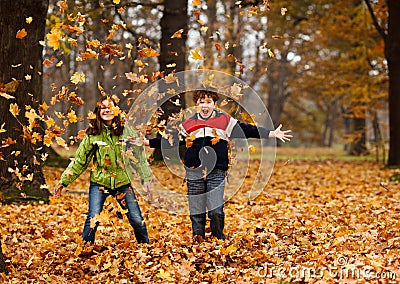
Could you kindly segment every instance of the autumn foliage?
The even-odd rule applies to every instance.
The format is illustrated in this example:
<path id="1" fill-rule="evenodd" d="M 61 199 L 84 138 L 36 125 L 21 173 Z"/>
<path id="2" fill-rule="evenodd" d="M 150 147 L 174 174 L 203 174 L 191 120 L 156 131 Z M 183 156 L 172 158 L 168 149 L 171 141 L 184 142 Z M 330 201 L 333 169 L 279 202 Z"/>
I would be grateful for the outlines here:
<path id="1" fill-rule="evenodd" d="M 111 198 L 107 200 L 95 246 L 83 248 L 81 232 L 87 207 L 86 193 L 88 176 L 84 175 L 71 185 L 70 192 L 58 199 L 52 198 L 50 204 L 10 205 L 2 206 L 0 210 L 1 229 L 10 233 L 2 236 L 3 249 L 10 274 L 0 276 L 7 283 L 27 282 L 46 283 L 192 283 L 278 283 L 298 281 L 326 283 L 336 283 L 340 281 L 387 282 L 389 277 L 400 276 L 400 229 L 399 184 L 389 179 L 396 171 L 385 169 L 373 162 L 317 161 L 277 161 L 269 183 L 260 196 L 254 200 L 249 200 L 246 192 L 252 183 L 252 172 L 258 169 L 256 160 L 253 164 L 242 188 L 225 206 L 227 241 L 222 241 L 209 237 L 202 241 L 192 239 L 189 217 L 175 214 L 156 208 L 140 199 L 140 203 L 149 231 L 150 245 L 137 244 L 128 221 L 117 216 L 118 208 Z M 51 183 L 59 177 L 61 170 L 44 168 L 46 179 Z M 181 180 L 170 178 L 165 170 L 165 176 L 159 177 L 168 181 L 171 187 L 182 188 Z M 348 272 L 350 268 L 357 272 L 371 271 L 370 275 L 338 275 L 339 271 Z M 303 269 L 315 269 L 315 274 L 310 276 L 300 274 Z M 286 277 L 277 276 L 277 270 L 286 272 Z"/>

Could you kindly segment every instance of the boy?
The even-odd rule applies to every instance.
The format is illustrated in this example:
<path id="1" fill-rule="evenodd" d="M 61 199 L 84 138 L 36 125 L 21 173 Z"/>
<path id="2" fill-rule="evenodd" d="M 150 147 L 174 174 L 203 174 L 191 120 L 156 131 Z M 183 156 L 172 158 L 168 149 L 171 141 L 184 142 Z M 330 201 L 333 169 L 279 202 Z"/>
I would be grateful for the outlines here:
<path id="1" fill-rule="evenodd" d="M 207 209 L 210 220 L 211 234 L 219 239 L 226 239 L 223 232 L 224 226 L 224 197 L 225 178 L 228 167 L 229 160 L 228 155 L 228 142 L 229 138 L 239 138 L 244 136 L 247 138 L 279 138 L 282 142 L 290 141 L 291 135 L 286 134 L 292 130 L 281 131 L 282 124 L 274 131 L 244 123 L 239 122 L 228 114 L 217 111 L 216 107 L 219 97 L 216 92 L 205 90 L 199 90 L 194 92 L 193 99 L 198 109 L 195 115 L 183 121 L 179 126 L 179 134 L 184 137 L 183 144 L 186 140 L 187 149 L 184 155 L 184 163 L 186 171 L 190 217 L 192 225 L 193 236 L 198 236 L 205 237 L 206 214 Z M 154 138 L 149 140 L 145 139 L 143 144 L 152 148 L 160 148 L 164 138 Z"/>

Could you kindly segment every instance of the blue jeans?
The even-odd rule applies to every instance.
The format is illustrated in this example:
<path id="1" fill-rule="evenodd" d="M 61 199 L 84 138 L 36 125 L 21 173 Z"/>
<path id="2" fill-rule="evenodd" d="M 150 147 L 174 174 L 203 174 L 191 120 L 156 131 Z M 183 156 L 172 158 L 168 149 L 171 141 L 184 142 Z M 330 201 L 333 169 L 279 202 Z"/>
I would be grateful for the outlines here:
<path id="1" fill-rule="evenodd" d="M 123 210 L 129 210 L 126 214 L 130 223 L 133 228 L 136 239 L 139 243 L 149 243 L 147 229 L 143 218 L 134 192 L 130 185 L 126 185 L 113 190 L 107 188 L 103 191 L 99 189 L 100 185 L 90 181 L 89 198 L 89 208 L 82 235 L 83 240 L 93 245 L 95 240 L 95 234 L 98 228 L 99 222 L 96 222 L 95 226 L 91 229 L 90 221 L 96 214 L 100 214 L 103 208 L 104 203 L 107 197 L 111 195 L 111 196 L 115 197 Z"/>
<path id="2" fill-rule="evenodd" d="M 197 174 L 192 174 L 189 169 L 186 174 L 186 177 L 188 189 L 188 194 L 190 217 L 192 224 L 193 236 L 199 235 L 205 238 L 206 213 L 208 208 L 208 215 L 210 219 L 211 234 L 219 239 L 225 239 L 225 235 L 223 233 L 225 216 L 223 211 L 224 205 L 225 171 L 217 169 L 215 169 L 207 175 L 205 179 Z"/>

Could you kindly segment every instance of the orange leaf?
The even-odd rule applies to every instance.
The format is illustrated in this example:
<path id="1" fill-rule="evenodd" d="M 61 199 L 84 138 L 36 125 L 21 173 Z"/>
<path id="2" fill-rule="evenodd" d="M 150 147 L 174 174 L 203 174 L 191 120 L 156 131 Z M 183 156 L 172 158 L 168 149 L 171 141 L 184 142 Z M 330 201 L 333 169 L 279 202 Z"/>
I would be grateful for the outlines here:
<path id="1" fill-rule="evenodd" d="M 181 38 L 182 36 L 182 32 L 183 34 L 184 29 L 181 29 L 177 31 L 170 37 L 173 38 Z"/>
<path id="2" fill-rule="evenodd" d="M 18 30 L 18 32 L 16 34 L 16 38 L 21 39 L 27 36 L 27 33 L 25 29 L 23 28 L 22 30 Z"/>

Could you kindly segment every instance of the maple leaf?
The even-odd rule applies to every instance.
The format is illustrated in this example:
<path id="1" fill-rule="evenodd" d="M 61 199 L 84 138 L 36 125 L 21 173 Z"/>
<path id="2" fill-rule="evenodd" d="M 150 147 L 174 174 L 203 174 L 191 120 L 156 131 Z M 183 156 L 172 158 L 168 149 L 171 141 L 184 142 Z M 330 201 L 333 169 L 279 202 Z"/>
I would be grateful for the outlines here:
<path id="1" fill-rule="evenodd" d="M 18 39 L 22 39 L 27 36 L 27 33 L 25 29 L 23 28 L 22 30 L 18 30 L 16 34 L 16 38 Z"/>
<path id="2" fill-rule="evenodd" d="M 148 48 L 144 48 L 140 50 L 138 50 L 138 53 L 141 58 L 146 57 L 158 57 L 160 54 L 155 50 L 151 48 L 147 47 Z"/>
<path id="3" fill-rule="evenodd" d="M 192 58 L 195 60 L 204 60 L 204 59 L 201 55 L 198 48 L 197 48 L 193 51 L 194 50 L 190 51 L 191 53 Z"/>
<path id="4" fill-rule="evenodd" d="M 77 118 L 76 114 L 74 110 L 71 110 L 68 114 L 67 116 L 70 123 L 74 123 L 78 122 L 78 116 Z"/>
<path id="5" fill-rule="evenodd" d="M 80 82 L 85 82 L 85 75 L 86 74 L 82 73 L 75 72 L 71 77 L 70 79 L 72 83 L 74 83 L 76 85 Z"/>
<path id="6" fill-rule="evenodd" d="M 169 73 L 166 77 L 164 77 L 165 82 L 168 84 L 174 83 L 176 81 L 179 86 L 179 81 L 177 77 L 175 77 L 173 73 Z"/>
<path id="7" fill-rule="evenodd" d="M 10 105 L 9 110 L 12 114 L 15 117 L 19 115 L 20 111 L 19 106 L 15 103 L 11 104 Z"/>
<path id="8" fill-rule="evenodd" d="M 57 23 L 46 36 L 49 46 L 53 48 L 54 50 L 58 50 L 60 47 L 60 42 L 62 34 L 62 32 L 59 28 L 63 25 L 61 23 Z"/>
<path id="9" fill-rule="evenodd" d="M 177 31 L 170 37 L 173 38 L 181 38 L 182 36 L 182 32 L 183 34 L 184 29 L 181 29 Z"/>

